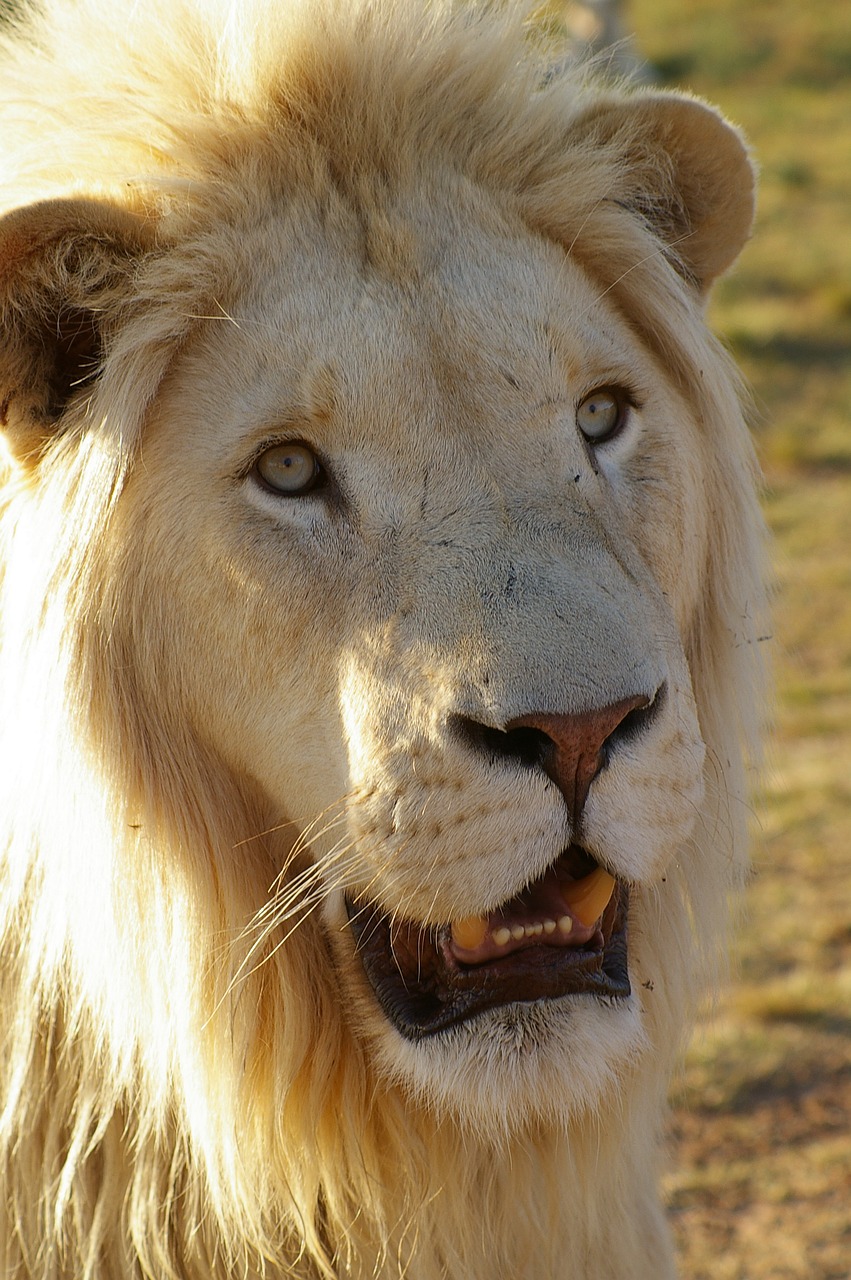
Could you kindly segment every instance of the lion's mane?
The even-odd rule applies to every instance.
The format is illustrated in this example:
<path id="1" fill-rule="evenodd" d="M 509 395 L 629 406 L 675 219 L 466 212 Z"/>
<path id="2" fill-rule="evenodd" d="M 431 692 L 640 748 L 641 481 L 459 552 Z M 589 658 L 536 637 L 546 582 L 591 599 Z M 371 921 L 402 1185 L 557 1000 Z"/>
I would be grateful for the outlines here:
<path id="1" fill-rule="evenodd" d="M 669 1248 L 654 1185 L 667 1082 L 694 1004 L 713 972 L 731 889 L 741 880 L 746 845 L 746 754 L 754 748 L 759 686 L 760 524 L 735 372 L 704 326 L 658 210 L 677 210 L 670 165 L 606 116 L 615 95 L 577 72 L 552 75 L 515 15 L 415 3 L 148 0 L 142 5 L 52 1 L 5 34 L 1 83 L 4 211 L 61 198 L 107 203 L 132 215 L 134 248 L 115 253 L 107 230 L 89 236 L 83 271 L 78 239 L 54 239 L 49 262 L 2 247 L 4 325 L 21 338 L 0 359 L 4 387 L 40 386 L 31 337 L 61 291 L 63 316 L 98 313 L 100 374 L 63 405 L 62 431 L 40 446 L 38 473 L 10 461 L 3 480 L 0 705 L 2 1112 L 0 1116 L 0 1268 L 6 1277 L 178 1277 L 183 1280 L 262 1275 L 619 1277 L 668 1274 Z M 283 193 L 385 181 L 439 151 L 479 182 L 513 192 L 530 228 L 562 242 L 629 320 L 701 422 L 706 530 L 701 606 L 683 639 L 707 752 L 706 797 L 691 842 L 670 870 L 664 892 L 640 895 L 634 929 L 648 983 L 641 993 L 647 1049 L 566 1124 L 544 1122 L 542 1106 L 486 1129 L 461 1123 L 375 1074 L 367 1050 L 347 1029 L 326 944 L 310 907 L 261 938 L 249 929 L 283 866 L 302 867 L 293 829 L 175 714 L 167 601 L 145 597 L 144 548 L 120 535 L 125 479 L 143 461 L 145 421 L 175 353 L 199 324 L 225 323 L 241 225 Z M 567 147 L 574 120 L 596 111 L 600 125 Z M 645 217 L 623 217 L 632 194 Z"/>

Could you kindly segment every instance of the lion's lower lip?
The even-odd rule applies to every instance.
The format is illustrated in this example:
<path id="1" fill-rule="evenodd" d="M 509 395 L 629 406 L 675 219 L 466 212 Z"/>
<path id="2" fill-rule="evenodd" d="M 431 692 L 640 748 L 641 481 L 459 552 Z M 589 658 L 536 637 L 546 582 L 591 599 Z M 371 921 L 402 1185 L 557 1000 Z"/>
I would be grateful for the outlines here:
<path id="1" fill-rule="evenodd" d="M 419 1039 L 466 1021 L 480 1013 L 499 1006 L 580 994 L 619 999 L 630 994 L 627 966 L 627 887 L 619 882 L 598 924 L 569 936 L 556 931 L 538 936 L 531 930 L 507 948 L 469 965 L 452 941 L 449 925 L 435 929 L 391 918 L 374 904 L 347 902 L 349 918 L 366 976 L 385 1015 L 395 1028 L 408 1039 Z M 507 920 L 529 916 L 530 904 L 545 899 L 562 872 L 567 853 L 537 883 L 499 910 Z"/>

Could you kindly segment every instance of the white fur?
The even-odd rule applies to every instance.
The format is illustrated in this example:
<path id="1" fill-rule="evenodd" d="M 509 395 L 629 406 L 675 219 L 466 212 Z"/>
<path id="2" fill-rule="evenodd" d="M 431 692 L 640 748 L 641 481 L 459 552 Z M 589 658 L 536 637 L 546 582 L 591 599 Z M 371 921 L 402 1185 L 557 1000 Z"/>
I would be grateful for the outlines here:
<path id="1" fill-rule="evenodd" d="M 407 0 L 76 3 L 49 2 L 42 17 L 5 39 L 0 94 L 2 154 L 0 415 L 8 447 L 0 512 L 3 557 L 0 719 L 2 1070 L 0 1266 L 4 1275 L 48 1280 L 308 1276 L 661 1280 L 674 1269 L 655 1184 L 667 1081 L 724 936 L 727 897 L 745 866 L 746 756 L 756 739 L 762 594 L 754 470 L 732 367 L 703 324 L 705 290 L 736 255 L 751 221 L 751 169 L 740 139 L 711 110 L 683 97 L 598 88 L 576 71 L 549 77 L 518 16 Z M 370 992 L 346 923 L 344 892 L 427 926 L 494 909 L 542 872 L 571 839 L 569 815 L 546 776 L 495 766 L 451 734 L 453 715 L 498 727 L 529 711 L 580 712 L 665 683 L 663 709 L 591 785 L 583 839 L 630 887 L 630 999 L 610 1004 L 585 996 L 507 1006 L 415 1044 L 389 1026 Z M 324 460 L 336 487 L 284 500 L 257 486 L 250 464 L 275 439 L 307 439 Z M 576 430 L 576 405 L 595 388 L 627 382 L 636 401 L 627 430 L 591 455 Z M 74 324 L 99 333 L 98 377 L 84 361 L 58 392 L 52 347 L 75 359 Z"/>

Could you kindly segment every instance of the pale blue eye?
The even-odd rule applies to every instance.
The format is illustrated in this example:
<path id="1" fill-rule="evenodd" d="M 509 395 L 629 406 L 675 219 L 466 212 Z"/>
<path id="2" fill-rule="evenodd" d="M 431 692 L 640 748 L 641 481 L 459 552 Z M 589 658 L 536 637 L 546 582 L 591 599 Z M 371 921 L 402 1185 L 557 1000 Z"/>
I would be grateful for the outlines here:
<path id="1" fill-rule="evenodd" d="M 589 442 L 599 443 L 611 437 L 622 424 L 625 414 L 624 406 L 621 399 L 615 391 L 609 388 L 602 388 L 585 397 L 578 407 L 576 413 L 576 422 L 581 432 Z"/>
<path id="2" fill-rule="evenodd" d="M 275 445 L 262 453 L 255 464 L 255 472 L 265 487 L 282 496 L 299 496 L 313 489 L 322 473 L 317 457 L 307 445 L 297 442 Z"/>

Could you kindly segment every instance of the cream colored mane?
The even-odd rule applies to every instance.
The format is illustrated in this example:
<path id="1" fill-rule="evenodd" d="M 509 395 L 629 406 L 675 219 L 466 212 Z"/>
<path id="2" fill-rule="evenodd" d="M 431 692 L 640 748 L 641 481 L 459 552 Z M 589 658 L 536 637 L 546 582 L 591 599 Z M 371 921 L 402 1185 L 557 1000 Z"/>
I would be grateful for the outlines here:
<path id="1" fill-rule="evenodd" d="M 671 1275 L 670 1248 L 654 1185 L 667 1086 L 696 1001 L 714 974 L 730 893 L 746 864 L 746 753 L 754 750 L 759 689 L 760 539 L 752 460 L 730 361 L 704 329 L 698 294 L 728 263 L 695 213 L 700 191 L 682 192 L 675 163 L 622 108 L 623 96 L 570 71 L 555 77 L 515 12 L 401 1 L 151 0 L 125 7 L 110 0 L 46 1 L 44 13 L 3 36 L 0 270 L 4 331 L 16 336 L 0 359 L 0 421 L 10 441 L 0 509 L 3 568 L 0 644 L 0 1006 L 3 1010 L 0 1104 L 0 1268 L 4 1276 L 60 1280 L 304 1276 L 618 1278 Z M 379 219 L 383 193 L 440 163 L 509 201 L 536 236 L 561 245 L 628 322 L 699 424 L 706 537 L 699 604 L 682 637 L 707 755 L 705 799 L 692 836 L 662 883 L 637 895 L 635 933 L 644 1051 L 600 1075 L 599 1096 L 564 1119 L 541 1098 L 485 1126 L 489 1086 L 484 1074 L 466 1121 L 377 1071 L 367 1043 L 352 1035 L 316 911 L 323 893 L 305 851 L 343 810 L 317 816 L 301 835 L 255 786 L 177 717 L 167 600 L 146 598 L 142 582 L 154 555 L 123 537 L 122 495 L 145 460 L 146 434 L 176 357 L 205 326 L 239 326 L 241 245 L 247 228 L 334 186 Z M 60 433 L 45 437 L 50 395 L 30 335 L 61 297 L 60 317 L 95 312 L 103 371 L 63 404 Z M 141 690 L 131 636 L 142 618 L 151 638 Z M 15 210 L 53 200 L 89 202 L 57 215 L 46 204 L 37 226 Z"/>

